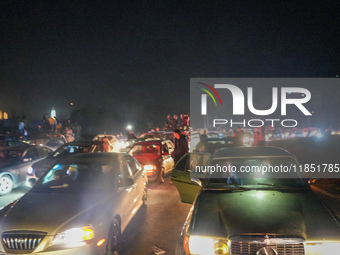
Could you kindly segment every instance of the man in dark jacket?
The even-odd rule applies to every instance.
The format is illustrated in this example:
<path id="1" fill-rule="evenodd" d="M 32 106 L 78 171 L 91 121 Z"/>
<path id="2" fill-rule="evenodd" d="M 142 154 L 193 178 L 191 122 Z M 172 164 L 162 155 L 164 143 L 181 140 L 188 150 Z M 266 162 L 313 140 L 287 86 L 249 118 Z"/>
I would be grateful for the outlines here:
<path id="1" fill-rule="evenodd" d="M 175 163 L 185 154 L 189 151 L 188 146 L 188 144 L 186 138 L 182 133 L 181 135 L 181 131 L 177 129 L 174 130 L 175 142 L 175 148 L 171 155 L 174 160 Z"/>

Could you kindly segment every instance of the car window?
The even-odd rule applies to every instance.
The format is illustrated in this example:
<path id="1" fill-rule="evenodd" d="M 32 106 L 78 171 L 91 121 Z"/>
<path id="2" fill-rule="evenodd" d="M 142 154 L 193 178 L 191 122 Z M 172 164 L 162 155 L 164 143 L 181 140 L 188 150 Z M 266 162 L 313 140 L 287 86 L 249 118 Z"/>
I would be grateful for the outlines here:
<path id="1" fill-rule="evenodd" d="M 168 147 L 166 143 L 162 143 L 162 153 L 169 153 L 169 151 Z"/>
<path id="2" fill-rule="evenodd" d="M 72 191 L 76 192 L 97 191 L 106 191 L 114 189 L 117 187 L 119 175 L 119 162 L 115 160 L 110 161 L 108 160 L 103 161 L 73 162 L 62 163 L 54 165 L 46 174 L 34 187 L 33 191 L 50 191 L 55 192 Z"/>
<path id="3" fill-rule="evenodd" d="M 207 172 L 206 176 L 208 185 L 214 185 L 227 186 L 232 184 L 243 185 L 254 185 L 268 187 L 282 186 L 295 187 L 305 186 L 305 183 L 299 174 L 288 170 L 290 169 L 294 169 L 297 163 L 292 157 L 276 157 L 278 158 L 270 157 L 271 158 L 262 157 L 260 158 L 234 158 L 216 159 L 210 164 L 210 168 L 212 171 Z M 288 172 L 285 172 L 286 168 Z M 279 174 L 281 170 L 281 174 Z"/>
<path id="4" fill-rule="evenodd" d="M 189 155 L 191 154 L 188 153 L 180 159 L 177 163 L 174 169 L 178 170 L 179 171 L 183 171 L 183 172 L 188 170 L 189 168 L 190 170 L 190 163 L 189 159 L 190 159 Z"/>
<path id="5" fill-rule="evenodd" d="M 173 144 L 171 142 L 167 142 L 167 144 L 170 154 L 173 149 Z"/>
<path id="6" fill-rule="evenodd" d="M 132 176 L 136 174 L 138 170 L 135 160 L 131 157 L 130 156 L 126 156 L 125 159 L 126 160 L 128 165 L 131 172 L 130 172 Z"/>
<path id="7" fill-rule="evenodd" d="M 123 156 L 121 159 L 120 166 L 121 164 L 120 171 L 120 177 L 119 179 L 129 178 L 131 177 L 131 173 L 126 160 Z"/>
<path id="8" fill-rule="evenodd" d="M 40 155 L 40 157 L 46 157 L 53 152 L 52 151 L 52 150 L 45 147 L 40 147 L 38 148 Z"/>
<path id="9" fill-rule="evenodd" d="M 150 155 L 160 155 L 160 146 L 159 144 L 147 143 L 146 144 L 142 144 L 134 145 L 130 151 L 130 154 L 135 155 L 147 154 Z"/>
<path id="10" fill-rule="evenodd" d="M 23 152 L 20 150 L 1 150 L 0 153 L 0 162 L 12 162 L 20 160 L 21 157 Z"/>
<path id="11" fill-rule="evenodd" d="M 25 152 L 23 156 L 25 158 L 29 158 L 33 160 L 41 158 L 40 157 L 39 153 L 37 149 L 38 148 L 28 148 L 30 149 L 26 150 L 26 154 Z"/>

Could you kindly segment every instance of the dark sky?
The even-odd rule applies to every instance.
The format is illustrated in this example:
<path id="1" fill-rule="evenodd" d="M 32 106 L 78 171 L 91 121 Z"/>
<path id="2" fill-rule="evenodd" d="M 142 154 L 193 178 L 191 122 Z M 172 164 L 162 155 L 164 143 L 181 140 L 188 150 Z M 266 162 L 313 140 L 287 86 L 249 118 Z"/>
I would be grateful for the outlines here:
<path id="1" fill-rule="evenodd" d="M 27 118 L 39 118 L 53 106 L 60 112 L 67 116 L 71 109 L 70 102 L 74 103 L 73 109 L 77 109 L 87 104 L 91 104 L 99 107 L 103 105 L 113 113 L 125 115 L 124 121 L 141 122 L 149 122 L 160 126 L 165 120 L 166 113 L 177 114 L 189 111 L 189 84 L 192 77 L 334 77 L 339 74 L 340 60 L 340 1 L 192 1 L 188 0 L 174 1 L 92 1 L 24 1 L 2 0 L 0 4 L 0 108 L 18 115 L 25 114 Z"/>

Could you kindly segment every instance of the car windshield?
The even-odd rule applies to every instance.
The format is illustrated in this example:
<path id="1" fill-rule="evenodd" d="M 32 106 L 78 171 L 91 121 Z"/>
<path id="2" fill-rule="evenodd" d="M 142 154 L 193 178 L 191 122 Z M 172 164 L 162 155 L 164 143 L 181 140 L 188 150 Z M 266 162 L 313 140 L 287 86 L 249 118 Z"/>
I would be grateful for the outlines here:
<path id="1" fill-rule="evenodd" d="M 66 145 L 58 148 L 52 155 L 52 157 L 67 156 L 73 154 L 79 153 L 83 153 L 90 152 L 91 148 L 91 145 L 84 146 L 76 145 Z"/>
<path id="2" fill-rule="evenodd" d="M 280 189 L 301 188 L 306 187 L 307 183 L 297 172 L 298 169 L 296 160 L 291 157 L 257 157 L 255 158 L 236 158 L 214 159 L 210 165 L 211 169 L 206 173 L 204 183 L 204 188 L 234 188 L 247 187 L 247 189 Z"/>
<path id="3" fill-rule="evenodd" d="M 0 162 L 4 163 L 8 162 L 12 162 L 20 160 L 20 159 L 22 155 L 23 151 L 19 150 L 3 150 L 1 151 L 0 152 Z"/>
<path id="4" fill-rule="evenodd" d="M 145 154 L 160 155 L 160 145 L 158 144 L 146 143 L 148 144 L 142 144 L 134 145 L 131 150 L 130 153 L 133 155 L 141 155 Z"/>
<path id="5" fill-rule="evenodd" d="M 32 191 L 41 192 L 62 192 L 66 191 L 79 192 L 91 192 L 96 191 L 98 192 L 116 189 L 118 181 L 121 175 L 119 175 L 120 163 L 116 160 L 110 160 L 100 161 L 88 160 L 88 161 L 60 163 L 55 165 L 36 183 L 32 189 Z"/>

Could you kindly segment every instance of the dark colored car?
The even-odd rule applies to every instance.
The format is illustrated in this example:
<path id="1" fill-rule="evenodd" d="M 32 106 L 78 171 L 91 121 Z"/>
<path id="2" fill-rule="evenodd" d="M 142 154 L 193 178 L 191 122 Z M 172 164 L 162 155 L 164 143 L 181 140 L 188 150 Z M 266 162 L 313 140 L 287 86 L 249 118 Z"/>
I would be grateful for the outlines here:
<path id="1" fill-rule="evenodd" d="M 211 158 L 200 163 L 195 159 L 207 156 L 198 154 L 185 155 L 176 165 L 172 175 L 172 181 L 177 188 L 183 202 L 194 203 L 185 223 L 176 248 L 176 255 L 194 254 L 249 255 L 332 255 L 339 254 L 340 240 L 340 227 L 338 218 L 310 188 L 306 179 L 293 171 L 276 171 L 280 169 L 294 169 L 298 164 L 294 156 L 281 148 L 273 147 L 236 147 L 220 149 Z"/>
<path id="2" fill-rule="evenodd" d="M 21 141 L 13 140 L 0 140 L 0 149 L 2 148 L 14 146 L 23 146 L 28 145 L 28 144 Z"/>
<path id="3" fill-rule="evenodd" d="M 148 180 L 153 181 L 157 180 L 159 183 L 163 183 L 167 174 L 170 173 L 174 165 L 174 161 L 171 155 L 174 149 L 173 143 L 169 140 L 147 140 L 147 141 L 136 143 L 134 144 L 129 153 L 135 157 L 142 165 L 148 176 Z"/>
<path id="4" fill-rule="evenodd" d="M 55 137 L 50 137 L 44 136 L 37 138 L 31 139 L 29 142 L 30 144 L 35 145 L 44 145 L 49 147 L 55 150 L 60 146 L 67 143 L 67 142 L 66 138 L 62 135 L 63 136 Z"/>
<path id="5" fill-rule="evenodd" d="M 31 165 L 27 169 L 27 181 L 32 178 L 36 179 L 40 178 L 47 169 L 58 161 L 68 156 L 80 153 L 89 153 L 98 152 L 102 151 L 102 141 L 73 141 L 75 142 L 68 143 L 61 146 L 57 149 L 54 152 L 44 159 L 37 162 Z"/>
<path id="6" fill-rule="evenodd" d="M 146 204 L 147 194 L 147 178 L 138 162 L 129 154 L 107 152 L 109 153 L 85 153 L 70 156 L 59 161 L 46 172 L 25 195 L 14 202 L 4 207 L 0 212 L 0 254 L 69 255 L 109 255 L 118 254 L 120 238 L 127 226 L 142 206 Z"/>
<path id="7" fill-rule="evenodd" d="M 7 147 L 0 150 L 0 195 L 4 195 L 11 192 L 13 188 L 24 185 L 26 181 L 27 168 L 34 163 L 45 158 L 53 152 L 51 148 L 44 146 L 25 145 L 21 146 Z"/>

